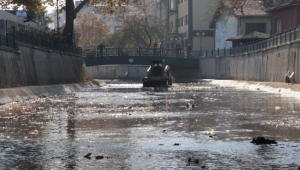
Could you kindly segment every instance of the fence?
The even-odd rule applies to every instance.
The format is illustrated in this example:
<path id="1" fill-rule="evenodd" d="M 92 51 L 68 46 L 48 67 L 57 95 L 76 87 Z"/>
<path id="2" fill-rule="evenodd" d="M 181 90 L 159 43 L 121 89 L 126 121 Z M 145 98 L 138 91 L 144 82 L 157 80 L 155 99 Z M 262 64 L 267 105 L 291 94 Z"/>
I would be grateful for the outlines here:
<path id="1" fill-rule="evenodd" d="M 59 42 L 46 36 L 40 35 L 38 35 L 32 32 L 24 31 L 16 31 L 15 31 L 14 27 L 12 33 L 7 33 L 7 35 L 4 35 L 0 33 L 0 46 L 4 46 L 11 49 L 15 49 L 16 48 L 15 43 L 17 41 L 24 42 L 22 43 L 30 44 L 36 47 L 44 48 L 50 50 L 54 50 L 67 53 L 78 55 L 83 55 L 83 52 L 81 48 L 77 46 L 73 45 L 69 45 L 64 43 Z"/>
<path id="2" fill-rule="evenodd" d="M 15 49 L 15 42 L 14 38 L 4 35 L 3 36 L 0 32 L 0 47 L 3 46 L 13 49 Z"/>
<path id="3" fill-rule="evenodd" d="M 16 31 L 13 29 L 12 33 L 6 35 L 0 34 L 0 46 L 4 46 L 8 48 L 15 49 L 15 42 L 18 41 L 38 47 L 45 48 L 49 50 L 55 50 L 67 53 L 82 55 L 86 57 L 115 56 L 165 56 L 163 57 L 198 58 L 211 57 L 222 56 L 222 57 L 239 55 L 262 50 L 295 41 L 300 39 L 300 29 L 296 29 L 280 34 L 278 34 L 267 39 L 261 40 L 244 46 L 240 46 L 235 48 L 211 50 L 197 51 L 192 51 L 189 57 L 186 50 L 163 49 L 164 50 L 158 49 L 155 50 L 151 48 L 106 48 L 101 55 L 100 49 L 95 49 L 91 51 L 83 51 L 80 47 L 59 42 L 46 36 L 38 35 L 32 32 L 24 31 Z"/>

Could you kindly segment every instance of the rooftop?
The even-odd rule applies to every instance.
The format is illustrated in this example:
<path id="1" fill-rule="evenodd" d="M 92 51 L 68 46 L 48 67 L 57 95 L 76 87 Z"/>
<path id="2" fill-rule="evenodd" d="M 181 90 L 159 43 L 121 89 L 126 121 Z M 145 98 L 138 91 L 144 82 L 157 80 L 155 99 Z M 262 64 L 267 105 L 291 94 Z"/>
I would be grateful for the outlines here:
<path id="1" fill-rule="evenodd" d="M 234 1 L 238 3 L 233 3 L 233 1 L 225 0 L 221 0 L 215 13 L 210 23 L 209 27 L 212 28 L 213 28 L 215 23 L 218 21 L 220 16 L 226 11 L 230 12 L 229 13 L 229 15 L 234 15 L 239 17 L 248 16 L 246 17 L 257 16 L 268 16 L 267 12 L 266 11 L 266 6 L 258 1 L 250 0 L 246 0 L 242 3 L 239 3 L 239 1 Z"/>

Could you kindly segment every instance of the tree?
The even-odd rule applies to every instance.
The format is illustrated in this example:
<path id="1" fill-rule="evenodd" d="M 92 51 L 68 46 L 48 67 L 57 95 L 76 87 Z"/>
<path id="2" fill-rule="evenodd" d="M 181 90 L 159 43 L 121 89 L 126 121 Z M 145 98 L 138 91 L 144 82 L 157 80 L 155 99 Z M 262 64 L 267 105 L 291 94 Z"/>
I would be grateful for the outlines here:
<path id="1" fill-rule="evenodd" d="M 123 25 L 111 38 L 110 45 L 116 47 L 118 46 L 123 47 L 127 47 L 132 48 L 136 47 L 140 45 L 142 47 L 152 47 L 152 45 L 155 41 L 159 40 L 160 41 L 165 41 L 167 38 L 167 28 L 164 21 L 163 21 L 159 18 L 152 16 L 148 14 L 144 10 L 144 12 L 133 15 L 128 16 L 124 18 Z"/>
<path id="2" fill-rule="evenodd" d="M 108 35 L 109 29 L 106 23 L 103 19 L 99 18 L 93 14 L 89 13 L 88 13 L 78 17 L 78 21 L 75 25 L 75 31 L 77 39 L 78 45 L 83 48 L 92 47 L 98 45 L 106 39 Z"/>
<path id="3" fill-rule="evenodd" d="M 25 10 L 31 10 L 37 12 L 42 12 L 46 11 L 46 5 L 54 6 L 53 0 L 7 0 L 3 1 L 3 0 L 0 3 L 0 7 L 3 9 L 7 9 L 12 8 L 13 10 L 17 10 L 20 6 Z"/>
<path id="4" fill-rule="evenodd" d="M 66 37 L 66 41 L 69 42 L 71 42 L 73 38 L 73 29 L 74 21 L 76 17 L 76 15 L 85 5 L 89 5 L 94 6 L 92 5 L 98 4 L 102 2 L 106 2 L 106 6 L 102 6 L 101 9 L 104 14 L 113 15 L 114 15 L 119 11 L 125 12 L 128 11 L 128 8 L 127 8 L 130 3 L 130 2 L 136 4 L 141 4 L 140 0 L 92 0 L 82 0 L 80 4 L 75 8 L 75 6 L 73 0 L 66 0 L 66 22 L 65 27 L 63 31 L 63 35 Z M 120 9 L 124 9 L 125 10 L 120 10 Z"/>
<path id="5" fill-rule="evenodd" d="M 104 14 L 113 15 L 114 15 L 119 11 L 121 10 L 118 9 L 125 9 L 121 11 L 128 11 L 128 7 L 130 3 L 133 4 L 141 4 L 140 0 L 84 0 L 80 1 L 81 3 L 75 8 L 74 0 L 65 0 L 65 5 L 63 8 L 66 12 L 66 21 L 65 26 L 63 32 L 66 42 L 67 42 L 71 43 L 73 39 L 74 21 L 78 12 L 85 6 L 93 6 L 93 5 L 105 2 L 107 6 L 102 6 L 101 9 Z M 7 0 L 5 1 L 1 1 L 0 3 L 0 7 L 3 9 L 8 9 L 10 5 L 12 5 L 15 10 L 20 6 L 24 6 L 22 7 L 26 10 L 42 11 L 45 11 L 45 5 L 55 6 L 55 2 L 52 1 L 54 0 Z M 60 2 L 64 0 L 59 0 Z"/>
<path id="6" fill-rule="evenodd" d="M 244 6 L 247 2 L 249 4 L 254 3 L 258 3 L 258 1 L 260 1 L 259 3 L 262 3 L 265 7 L 266 8 L 270 8 L 277 4 L 278 3 L 277 1 L 275 5 L 274 2 L 275 4 L 274 0 L 225 0 L 221 0 L 219 4 L 218 5 L 218 9 L 221 10 L 221 11 L 218 11 L 222 13 L 222 9 L 225 7 L 226 7 L 229 12 L 229 15 L 233 15 L 237 13 L 241 13 L 239 14 L 244 15 Z M 285 1 L 283 1 L 280 3 L 285 3 Z"/>
<path id="7" fill-rule="evenodd" d="M 65 0 L 65 5 L 64 9 L 66 10 L 66 23 L 64 28 L 63 33 L 67 42 L 71 43 L 73 39 L 74 20 L 75 20 L 77 14 L 84 6 L 89 5 L 94 6 L 92 5 L 98 4 L 102 2 L 106 2 L 106 6 L 101 7 L 102 12 L 109 15 L 114 15 L 118 12 L 120 8 L 125 9 L 121 11 L 128 12 L 128 4 L 135 4 L 140 7 L 143 11 L 147 11 L 147 7 L 146 3 L 141 3 L 141 0 L 82 0 L 80 4 L 75 8 L 74 0 Z M 45 11 L 45 5 L 55 6 L 54 0 L 6 0 L 0 2 L 0 7 L 3 9 L 7 9 L 10 5 L 14 5 L 14 9 L 17 9 L 17 7 L 22 5 L 24 9 L 28 10 L 41 11 Z M 243 5 L 246 0 L 220 0 L 229 4 L 232 10 L 242 10 Z M 264 0 L 267 2 L 272 0 Z M 257 1 L 259 0 L 252 0 Z M 60 0 L 58 1 L 64 1 Z"/>

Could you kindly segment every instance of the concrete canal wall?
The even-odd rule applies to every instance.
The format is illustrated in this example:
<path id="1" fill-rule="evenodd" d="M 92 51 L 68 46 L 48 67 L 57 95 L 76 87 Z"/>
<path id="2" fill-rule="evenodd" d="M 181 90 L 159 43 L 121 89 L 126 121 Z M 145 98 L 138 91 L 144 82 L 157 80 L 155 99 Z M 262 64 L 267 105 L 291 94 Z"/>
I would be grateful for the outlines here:
<path id="1" fill-rule="evenodd" d="M 247 54 L 240 55 L 236 56 L 227 57 L 209 58 L 202 58 L 200 62 L 200 66 L 202 70 L 203 77 L 211 78 L 230 79 L 236 80 L 259 81 L 284 82 L 287 71 L 294 72 L 294 82 L 299 84 L 300 80 L 300 41 L 292 43 L 283 45 Z"/>
<path id="2" fill-rule="evenodd" d="M 86 76 L 95 79 L 130 79 L 134 80 L 141 79 L 146 76 L 146 71 L 148 68 L 148 66 L 122 65 L 101 65 L 99 66 L 94 66 L 86 67 Z"/>
<path id="3" fill-rule="evenodd" d="M 85 74 L 85 61 L 83 57 L 79 56 L 71 55 L 63 53 L 40 48 L 36 48 L 31 45 L 21 44 L 23 43 L 16 43 L 17 50 L 11 50 L 0 46 L 0 88 L 4 88 L 24 86 L 43 85 L 59 84 L 72 83 L 83 82 Z"/>

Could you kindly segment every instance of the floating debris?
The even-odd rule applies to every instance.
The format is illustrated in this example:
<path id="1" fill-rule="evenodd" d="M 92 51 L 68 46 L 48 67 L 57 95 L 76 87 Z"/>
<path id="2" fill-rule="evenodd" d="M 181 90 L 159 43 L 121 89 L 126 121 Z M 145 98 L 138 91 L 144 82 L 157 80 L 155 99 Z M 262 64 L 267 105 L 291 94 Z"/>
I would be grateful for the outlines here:
<path id="1" fill-rule="evenodd" d="M 91 159 L 91 157 L 89 157 L 93 154 L 91 153 L 89 153 L 83 157 L 86 157 L 84 158 Z"/>
<path id="2" fill-rule="evenodd" d="M 192 162 L 196 164 L 200 163 L 199 162 L 199 159 L 188 158 L 188 162 Z"/>
<path id="3" fill-rule="evenodd" d="M 275 106 L 275 110 L 278 110 L 282 108 L 278 106 Z"/>
<path id="4" fill-rule="evenodd" d="M 276 144 L 278 143 L 274 140 L 270 140 L 263 137 L 257 137 L 253 138 L 254 139 L 250 142 L 253 143 L 254 143 L 258 145 L 261 144 Z"/>
<path id="5" fill-rule="evenodd" d="M 100 160 L 98 159 L 103 159 L 105 157 L 103 156 L 95 156 L 95 159 Z"/>

